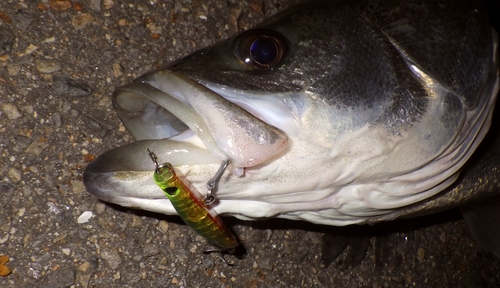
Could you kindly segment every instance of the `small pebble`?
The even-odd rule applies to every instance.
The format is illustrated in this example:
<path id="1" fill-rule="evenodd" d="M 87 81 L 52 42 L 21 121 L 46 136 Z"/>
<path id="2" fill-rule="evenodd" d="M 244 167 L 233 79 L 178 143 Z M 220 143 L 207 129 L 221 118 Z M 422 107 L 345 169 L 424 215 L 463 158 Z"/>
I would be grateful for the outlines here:
<path id="1" fill-rule="evenodd" d="M 68 9 L 72 7 L 72 5 L 70 1 L 68 0 L 49 0 L 49 3 L 48 3 L 51 8 L 56 11 L 63 11 Z"/>
<path id="2" fill-rule="evenodd" d="M 22 110 L 28 114 L 32 114 L 36 113 L 34 111 L 33 105 L 27 104 L 29 105 L 26 105 L 22 106 Z M 34 116 L 35 118 L 37 117 L 35 116 Z"/>
<path id="3" fill-rule="evenodd" d="M 265 258 L 259 263 L 259 267 L 261 267 L 265 269 L 270 270 L 270 271 L 273 270 L 273 263 L 272 259 Z"/>
<path id="4" fill-rule="evenodd" d="M 147 243 L 143 245 L 142 256 L 147 257 L 158 255 L 160 252 L 158 245 L 151 243 Z"/>
<path id="5" fill-rule="evenodd" d="M 425 250 L 422 248 L 418 248 L 417 251 L 417 256 L 418 260 L 423 261 L 425 257 Z"/>
<path id="6" fill-rule="evenodd" d="M 135 215 L 132 215 L 132 222 L 130 226 L 135 228 L 140 227 L 144 224 L 143 223 L 139 217 Z"/>
<path id="7" fill-rule="evenodd" d="M 22 116 L 22 115 L 18 109 L 14 104 L 8 103 L 3 105 L 2 104 L 2 109 L 9 119 L 12 120 L 16 119 Z"/>
<path id="8" fill-rule="evenodd" d="M 189 248 L 189 251 L 194 254 L 195 252 L 196 254 L 197 248 L 198 248 L 196 244 L 194 244 L 190 247 L 192 248 Z"/>
<path id="9" fill-rule="evenodd" d="M 113 75 L 116 79 L 117 78 L 123 75 L 122 69 L 119 63 L 113 63 L 112 65 L 113 71 Z"/>
<path id="10" fill-rule="evenodd" d="M 72 23 L 73 27 L 78 30 L 83 29 L 95 19 L 89 14 L 87 13 L 81 13 L 83 14 L 78 14 L 74 16 L 73 15 Z"/>
<path id="11" fill-rule="evenodd" d="M 118 21 L 118 25 L 121 26 L 121 27 L 129 25 L 128 24 L 128 20 L 125 18 L 120 18 Z"/>
<path id="12" fill-rule="evenodd" d="M 89 6 L 90 8 L 91 9 L 95 11 L 101 11 L 101 0 L 90 0 Z"/>
<path id="13" fill-rule="evenodd" d="M 158 225 L 159 229 L 164 233 L 168 232 L 169 228 L 169 223 L 167 221 L 163 220 L 161 220 Z"/>
<path id="14" fill-rule="evenodd" d="M 43 150 L 49 146 L 48 144 L 39 140 L 37 140 L 33 142 L 25 149 L 25 152 L 33 155 L 38 156 L 43 152 Z"/>
<path id="15" fill-rule="evenodd" d="M 28 234 L 24 236 L 23 239 L 23 247 L 25 248 L 32 243 L 32 239 L 30 238 L 32 238 L 31 234 Z"/>
<path id="16" fill-rule="evenodd" d="M 90 267 L 90 263 L 86 261 L 82 263 L 78 268 L 78 270 L 85 273 L 89 268 Z"/>
<path id="17" fill-rule="evenodd" d="M 71 254 L 71 250 L 68 248 L 63 248 L 62 251 L 62 253 L 68 256 Z"/>
<path id="18" fill-rule="evenodd" d="M 105 10 L 112 8 L 114 6 L 115 2 L 115 0 L 103 0 L 103 4 L 102 4 L 104 9 L 107 9 Z"/>
<path id="19" fill-rule="evenodd" d="M 93 215 L 94 214 L 90 211 L 85 211 L 78 217 L 77 222 L 79 224 L 88 223 L 90 219 Z"/>
<path id="20" fill-rule="evenodd" d="M 40 73 L 51 74 L 60 70 L 61 70 L 61 66 L 59 61 L 54 59 L 37 59 L 36 58 L 35 63 L 37 69 Z"/>
<path id="21" fill-rule="evenodd" d="M 14 77 L 14 76 L 18 76 L 21 69 L 21 66 L 19 65 L 9 65 L 7 68 L 7 72 L 9 76 Z M 0 49 L 0 54 L 1 52 L 1 47 Z"/>
<path id="22" fill-rule="evenodd" d="M 14 168 L 10 168 L 8 171 L 8 175 L 9 179 L 13 182 L 19 182 L 21 179 L 21 173 L 18 169 Z"/>
<path id="23" fill-rule="evenodd" d="M 101 251 L 100 256 L 104 259 L 111 269 L 116 269 L 121 265 L 122 261 L 120 256 L 117 251 L 111 248 L 103 248 Z"/>
<path id="24" fill-rule="evenodd" d="M 24 57 L 22 56 L 28 55 L 32 53 L 37 49 L 38 49 L 38 47 L 32 44 L 29 44 L 27 48 L 20 54 L 19 53 L 19 57 Z"/>
<path id="25" fill-rule="evenodd" d="M 42 43 L 54 43 L 56 40 L 56 38 L 52 36 L 52 37 L 47 38 L 42 41 Z"/>

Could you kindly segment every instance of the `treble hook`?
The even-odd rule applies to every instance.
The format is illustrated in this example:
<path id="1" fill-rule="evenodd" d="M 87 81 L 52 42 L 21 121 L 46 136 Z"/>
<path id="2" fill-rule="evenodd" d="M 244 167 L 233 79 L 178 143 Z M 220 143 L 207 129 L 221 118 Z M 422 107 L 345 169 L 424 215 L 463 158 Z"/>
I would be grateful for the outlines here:
<path id="1" fill-rule="evenodd" d="M 208 190 L 207 195 L 204 200 L 205 204 L 209 205 L 215 201 L 215 197 L 212 193 L 217 190 L 218 183 L 229 163 L 229 160 L 223 160 L 218 170 L 212 178 L 207 182 L 206 186 Z"/>
<path id="2" fill-rule="evenodd" d="M 155 167 L 156 172 L 159 168 L 159 165 L 157 161 L 157 157 L 148 147 L 147 150 L 148 154 L 154 163 Z"/>

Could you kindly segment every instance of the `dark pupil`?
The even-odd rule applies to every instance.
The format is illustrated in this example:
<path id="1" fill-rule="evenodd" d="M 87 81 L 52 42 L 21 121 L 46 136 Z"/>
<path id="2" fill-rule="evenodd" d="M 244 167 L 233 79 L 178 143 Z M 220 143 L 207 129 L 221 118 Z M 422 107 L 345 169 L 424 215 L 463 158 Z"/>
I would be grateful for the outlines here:
<path id="1" fill-rule="evenodd" d="M 276 44 L 271 39 L 262 37 L 257 39 L 251 44 L 250 49 L 250 54 L 253 59 L 259 64 L 263 65 L 267 65 L 272 63 L 276 60 L 278 52 Z"/>
<path id="2" fill-rule="evenodd" d="M 167 187 L 165 190 L 165 192 L 169 194 L 170 195 L 175 195 L 175 194 L 177 191 L 178 190 L 177 187 Z"/>

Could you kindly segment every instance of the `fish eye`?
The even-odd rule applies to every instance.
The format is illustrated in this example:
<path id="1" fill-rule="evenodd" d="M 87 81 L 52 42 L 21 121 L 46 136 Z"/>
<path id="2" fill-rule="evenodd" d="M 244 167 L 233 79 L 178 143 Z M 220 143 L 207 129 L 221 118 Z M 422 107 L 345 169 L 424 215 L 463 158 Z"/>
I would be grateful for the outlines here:
<path id="1" fill-rule="evenodd" d="M 242 34 L 238 39 L 236 43 L 234 53 L 241 61 L 252 68 L 255 68 L 263 70 L 272 70 L 281 64 L 287 51 L 288 47 L 285 37 L 275 31 L 260 29 L 256 29 L 254 30 L 250 30 Z"/>
<path id="2" fill-rule="evenodd" d="M 278 48 L 276 44 L 273 40 L 269 38 L 261 37 L 254 40 L 250 46 L 250 55 L 255 62 L 261 65 L 268 65 L 273 63 L 276 59 L 278 55 Z"/>
<path id="3" fill-rule="evenodd" d="M 171 196 L 173 196 L 177 193 L 178 189 L 177 187 L 173 186 L 169 187 L 168 187 L 163 190 Z"/>

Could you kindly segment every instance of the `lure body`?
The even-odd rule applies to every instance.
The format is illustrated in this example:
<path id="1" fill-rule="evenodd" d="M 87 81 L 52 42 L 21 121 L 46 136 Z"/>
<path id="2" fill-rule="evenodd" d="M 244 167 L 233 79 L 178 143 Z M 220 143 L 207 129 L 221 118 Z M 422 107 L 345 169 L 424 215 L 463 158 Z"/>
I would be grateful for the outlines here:
<path id="1" fill-rule="evenodd" d="M 225 250 L 236 248 L 239 244 L 232 232 L 224 225 L 221 219 L 217 216 L 213 210 L 209 209 L 199 195 L 192 190 L 175 172 L 173 166 L 169 163 L 165 163 L 158 166 L 155 170 L 154 175 L 154 179 L 157 185 L 163 190 L 177 212 L 184 222 L 212 244 Z"/>

